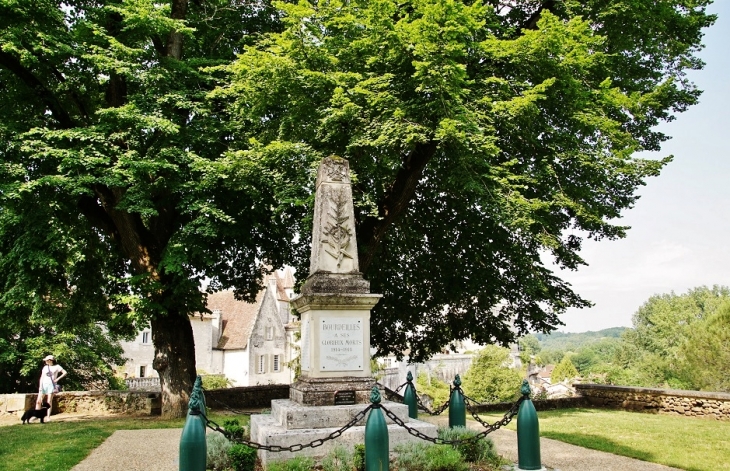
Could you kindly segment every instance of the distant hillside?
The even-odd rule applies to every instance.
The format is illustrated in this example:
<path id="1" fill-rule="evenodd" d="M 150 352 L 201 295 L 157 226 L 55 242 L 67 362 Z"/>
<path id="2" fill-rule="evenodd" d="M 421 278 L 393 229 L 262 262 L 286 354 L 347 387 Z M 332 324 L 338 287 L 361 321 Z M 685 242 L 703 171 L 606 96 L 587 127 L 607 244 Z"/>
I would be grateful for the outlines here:
<path id="1" fill-rule="evenodd" d="M 583 346 L 591 344 L 606 338 L 620 338 L 621 334 L 630 328 L 624 327 L 615 327 L 596 331 L 592 331 L 580 333 L 574 333 L 554 332 L 550 334 L 534 334 L 538 339 L 543 350 L 551 350 L 574 351 Z"/>

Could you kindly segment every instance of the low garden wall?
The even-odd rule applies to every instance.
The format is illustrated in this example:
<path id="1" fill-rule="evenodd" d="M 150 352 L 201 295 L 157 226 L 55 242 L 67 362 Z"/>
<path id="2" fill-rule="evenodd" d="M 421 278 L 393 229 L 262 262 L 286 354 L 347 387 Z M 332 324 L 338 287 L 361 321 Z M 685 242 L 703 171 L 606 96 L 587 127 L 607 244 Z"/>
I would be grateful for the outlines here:
<path id="1" fill-rule="evenodd" d="M 635 411 L 730 420 L 730 394 L 694 391 L 630 387 L 593 384 L 574 384 L 577 393 L 585 399 L 588 405 L 595 407 L 623 409 L 631 411 Z"/>
<path id="2" fill-rule="evenodd" d="M 53 413 L 67 412 L 72 413 L 107 414 L 156 415 L 161 414 L 161 407 L 160 392 L 126 391 L 77 391 L 56 393 L 53 399 Z M 0 413 L 21 415 L 23 411 L 35 407 L 37 394 L 8 394 L 0 395 Z"/>
<path id="3" fill-rule="evenodd" d="M 53 413 L 65 412 L 72 413 L 105 414 L 156 415 L 161 414 L 161 393 L 157 391 L 81 391 L 77 392 L 62 392 L 54 395 Z M 254 409 L 269 408 L 273 399 L 285 399 L 289 397 L 289 385 L 268 385 L 264 386 L 240 387 L 205 391 L 206 404 L 213 409 Z M 0 414 L 12 414 L 21 415 L 25 410 L 34 408 L 37 394 L 0 394 Z"/>

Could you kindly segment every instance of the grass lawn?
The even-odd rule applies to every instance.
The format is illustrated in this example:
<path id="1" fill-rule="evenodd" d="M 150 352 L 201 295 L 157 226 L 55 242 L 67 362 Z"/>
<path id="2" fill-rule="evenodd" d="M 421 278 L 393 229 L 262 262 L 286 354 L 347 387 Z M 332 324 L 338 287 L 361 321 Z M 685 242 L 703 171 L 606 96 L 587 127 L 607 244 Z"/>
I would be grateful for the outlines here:
<path id="1" fill-rule="evenodd" d="M 665 415 L 594 409 L 567 409 L 538 412 L 541 436 L 580 446 L 674 467 L 690 471 L 730 471 L 730 422 Z M 515 429 L 515 420 L 507 428 Z"/>
<path id="2" fill-rule="evenodd" d="M 126 430 L 164 428 L 183 428 L 184 419 L 166 420 L 149 417 L 119 417 L 99 418 L 91 420 L 75 421 L 52 421 L 46 424 L 16 425 L 0 427 L 0 471 L 68 471 L 80 462 L 116 430 Z M 230 415 L 219 415 L 212 413 L 210 419 L 221 425 L 224 419 L 234 417 Z M 248 416 L 239 417 L 241 424 L 248 424 Z"/>

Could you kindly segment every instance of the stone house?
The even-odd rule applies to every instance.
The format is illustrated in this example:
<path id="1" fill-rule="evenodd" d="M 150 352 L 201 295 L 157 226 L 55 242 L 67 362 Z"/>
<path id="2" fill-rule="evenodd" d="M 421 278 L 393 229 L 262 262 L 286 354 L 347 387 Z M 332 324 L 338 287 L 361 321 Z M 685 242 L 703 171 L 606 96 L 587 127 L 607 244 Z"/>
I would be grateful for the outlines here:
<path id="1" fill-rule="evenodd" d="M 289 365 L 293 357 L 297 356 L 294 335 L 298 328 L 291 316 L 289 302 L 293 294 L 294 281 L 290 270 L 286 269 L 283 273 L 275 272 L 265 278 L 265 287 L 258 293 L 254 302 L 250 303 L 235 299 L 233 291 L 227 290 L 208 295 L 207 304 L 210 313 L 197 313 L 190 317 L 195 342 L 196 366 L 199 374 L 222 374 L 235 386 L 250 386 L 270 384 L 290 384 L 293 379 L 293 372 Z M 154 355 L 150 329 L 145 327 L 134 341 L 121 343 L 128 362 L 117 370 L 130 378 L 158 377 L 152 366 Z"/>

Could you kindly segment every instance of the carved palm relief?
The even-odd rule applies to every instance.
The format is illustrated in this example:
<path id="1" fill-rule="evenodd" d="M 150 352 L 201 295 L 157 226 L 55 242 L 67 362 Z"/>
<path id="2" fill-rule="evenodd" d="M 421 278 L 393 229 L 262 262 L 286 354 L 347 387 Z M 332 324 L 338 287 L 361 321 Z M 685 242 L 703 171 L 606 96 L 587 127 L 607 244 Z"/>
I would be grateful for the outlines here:
<path id="1" fill-rule="evenodd" d="M 350 245 L 353 235 L 351 229 L 345 224 L 349 218 L 346 214 L 348 199 L 344 193 L 344 190 L 329 190 L 325 195 L 327 200 L 330 204 L 329 219 L 323 231 L 323 235 L 327 237 L 321 241 L 329 247 L 323 250 L 337 260 L 338 269 L 345 258 L 353 259 L 353 257 L 347 250 Z"/>

